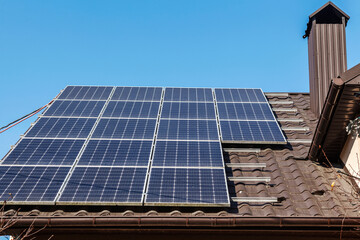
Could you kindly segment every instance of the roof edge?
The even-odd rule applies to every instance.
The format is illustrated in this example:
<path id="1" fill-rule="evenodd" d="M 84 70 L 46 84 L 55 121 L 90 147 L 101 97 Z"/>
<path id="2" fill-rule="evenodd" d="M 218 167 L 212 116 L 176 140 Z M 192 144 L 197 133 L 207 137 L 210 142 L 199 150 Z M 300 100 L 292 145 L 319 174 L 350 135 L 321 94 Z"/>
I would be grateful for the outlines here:
<path id="1" fill-rule="evenodd" d="M 340 73 L 340 78 L 342 78 L 346 84 L 354 84 L 350 81 L 359 76 L 360 76 L 360 63 L 350 69 L 346 71 L 341 74 Z M 357 84 L 359 83 L 354 83 Z"/>
<path id="2" fill-rule="evenodd" d="M 335 113 L 335 110 L 342 96 L 342 90 L 345 85 L 360 85 L 360 78 L 359 80 L 360 72 L 360 64 L 359 64 L 341 74 L 338 78 L 334 78 L 331 83 L 328 92 L 328 94 L 325 100 L 323 107 L 312 141 L 308 155 L 309 160 L 314 160 L 318 157 L 320 148 L 324 145 L 329 128 L 332 122 L 333 117 Z"/>
<path id="3" fill-rule="evenodd" d="M 336 107 L 341 97 L 341 92 L 344 86 L 344 81 L 340 78 L 336 78 L 332 80 L 329 88 L 328 93 L 323 106 L 315 131 L 309 151 L 308 156 L 309 159 L 314 161 L 318 157 L 319 151 L 323 144 L 325 138 L 328 132 L 328 129 L 332 120 L 333 115 Z"/>

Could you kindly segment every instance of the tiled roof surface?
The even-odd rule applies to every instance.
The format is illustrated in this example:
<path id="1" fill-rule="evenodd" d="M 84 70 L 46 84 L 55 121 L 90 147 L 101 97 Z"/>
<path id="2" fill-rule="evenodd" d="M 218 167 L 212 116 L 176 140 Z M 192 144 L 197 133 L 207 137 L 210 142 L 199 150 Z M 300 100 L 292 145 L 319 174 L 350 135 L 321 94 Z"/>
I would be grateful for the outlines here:
<path id="1" fill-rule="evenodd" d="M 343 178 L 339 178 L 336 172 L 341 166 L 335 166 L 335 170 L 306 159 L 312 137 L 316 127 L 317 119 L 310 111 L 309 94 L 305 93 L 290 93 L 288 94 L 267 94 L 270 103 L 286 136 L 290 143 L 285 147 L 262 146 L 260 151 L 254 152 L 249 151 L 243 152 L 236 151 L 249 146 L 229 146 L 237 150 L 224 153 L 226 163 L 266 163 L 266 167 L 262 169 L 254 168 L 227 168 L 227 176 L 262 177 L 270 177 L 271 181 L 267 183 L 253 183 L 229 182 L 229 189 L 231 197 L 278 197 L 282 201 L 278 203 L 232 203 L 230 208 L 219 209 L 209 208 L 198 209 L 194 208 L 143 208 L 119 207 L 115 208 L 97 207 L 81 207 L 73 208 L 57 206 L 45 209 L 40 207 L 37 209 L 29 208 L 21 210 L 20 215 L 37 216 L 172 216 L 232 216 L 255 217 L 350 217 L 359 216 L 359 197 L 351 193 L 351 185 Z M 9 208 L 4 214 L 9 215 L 15 214 L 16 210 Z M 335 187 L 330 186 L 335 181 Z M 258 148 L 258 146 L 250 146 L 252 148 Z"/>
<path id="2" fill-rule="evenodd" d="M 334 169 L 319 165 L 318 163 L 308 160 L 307 155 L 310 144 L 300 140 L 311 140 L 316 127 L 317 122 L 316 118 L 309 109 L 310 99 L 308 94 L 290 94 L 286 97 L 267 96 L 270 102 L 278 119 L 283 119 L 280 123 L 282 128 L 291 130 L 283 130 L 290 143 L 287 147 L 282 149 L 266 148 L 262 149 L 259 153 L 246 152 L 242 153 L 228 153 L 227 160 L 233 163 L 242 162 L 247 162 L 251 163 L 258 162 L 266 163 L 267 167 L 263 169 L 252 169 L 248 170 L 233 168 L 231 173 L 235 176 L 264 176 L 272 178 L 270 184 L 259 183 L 257 184 L 250 184 L 238 183 L 234 184 L 236 196 L 258 196 L 267 197 L 271 196 L 283 198 L 285 200 L 278 204 L 257 204 L 241 203 L 237 204 L 238 214 L 242 216 L 249 216 L 260 217 L 267 216 L 290 217 L 352 217 L 359 216 L 359 197 L 351 195 L 351 185 L 342 178 L 339 178 L 336 172 L 342 166 L 334 166 Z M 288 104 L 276 104 L 276 102 L 284 102 L 288 100 Z M 294 122 L 294 119 L 303 119 L 303 122 Z M 335 180 L 335 185 L 332 190 L 331 185 Z M 281 111 L 275 111 L 280 108 Z M 294 111 L 285 111 L 290 109 Z"/>

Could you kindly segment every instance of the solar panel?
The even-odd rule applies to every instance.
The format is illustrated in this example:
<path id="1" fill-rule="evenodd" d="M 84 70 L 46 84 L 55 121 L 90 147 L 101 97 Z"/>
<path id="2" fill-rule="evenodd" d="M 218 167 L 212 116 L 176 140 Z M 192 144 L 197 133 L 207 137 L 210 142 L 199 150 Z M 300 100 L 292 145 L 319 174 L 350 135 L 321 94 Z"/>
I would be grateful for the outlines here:
<path id="1" fill-rule="evenodd" d="M 25 137 L 30 137 L 51 138 L 87 138 L 96 120 L 95 118 L 52 118 L 42 117 L 36 123 L 30 130 Z"/>
<path id="2" fill-rule="evenodd" d="M 52 116 L 73 117 L 98 117 L 99 114 L 103 107 L 105 103 L 105 101 L 68 101 L 56 100 L 58 101 L 53 102 L 50 107 L 44 114 L 44 116 Z"/>
<path id="3" fill-rule="evenodd" d="M 220 119 L 233 120 L 274 120 L 274 117 L 272 111 L 267 103 L 218 103 L 217 106 L 218 106 L 219 116 Z"/>
<path id="4" fill-rule="evenodd" d="M 105 87 L 77 86 L 69 86 L 65 88 L 65 89 L 58 98 L 59 99 L 68 99 L 89 100 L 107 100 L 110 94 L 113 89 L 113 87 Z"/>
<path id="5" fill-rule="evenodd" d="M 152 168 L 150 176 L 148 189 L 145 201 L 145 205 L 176 205 L 183 206 L 188 205 L 199 206 L 203 205 L 208 206 L 228 206 L 229 202 L 227 186 L 224 173 L 224 169 L 196 169 L 188 168 L 190 169 L 180 168 Z"/>
<path id="6" fill-rule="evenodd" d="M 0 166 L 0 200 L 10 202 L 21 202 L 25 204 L 33 202 L 54 202 L 56 196 L 61 186 L 61 185 L 70 169 L 70 167 L 46 167 L 12 166 Z"/>
<path id="7" fill-rule="evenodd" d="M 111 99 L 112 100 L 130 100 L 149 101 L 160 101 L 162 94 L 162 88 L 160 87 L 117 87 Z"/>
<path id="8" fill-rule="evenodd" d="M 224 120 L 220 122 L 222 137 L 223 142 L 250 143 L 266 144 L 267 143 L 277 143 L 282 144 L 286 141 L 282 133 L 279 129 L 278 124 L 274 121 L 226 121 Z"/>
<path id="9" fill-rule="evenodd" d="M 132 205 L 141 205 L 147 168 L 133 168 L 111 167 L 76 167 L 59 199 L 59 204 L 74 203 L 80 203 L 89 204 L 93 203 L 97 204 Z"/>
<path id="10" fill-rule="evenodd" d="M 160 102 L 143 102 L 123 101 L 110 101 L 105 110 L 103 117 L 124 118 L 157 118 L 159 110 Z"/>
<path id="11" fill-rule="evenodd" d="M 185 119 L 216 119 L 215 112 L 214 104 L 213 103 L 209 103 L 187 102 L 164 102 L 163 105 L 161 117 L 162 119 L 166 118 Z"/>
<path id="12" fill-rule="evenodd" d="M 146 196 L 145 205 L 178 206 L 186 205 L 193 206 L 229 206 L 229 199 L 227 189 L 221 145 L 215 112 L 215 107 L 212 90 L 208 88 L 166 88 L 164 98 L 152 162 Z"/>
<path id="13" fill-rule="evenodd" d="M 153 139 L 155 131 L 156 123 L 156 119 L 101 119 L 94 132 L 92 136 L 94 138 L 103 138 L 124 139 Z"/>
<path id="14" fill-rule="evenodd" d="M 83 140 L 61 139 L 28 139 L 24 138 L 19 143 L 4 160 L 2 163 L 4 164 L 33 165 L 71 165 L 73 164 L 85 141 Z"/>
<path id="15" fill-rule="evenodd" d="M 221 138 L 223 143 L 237 143 L 260 144 L 285 144 L 286 142 L 285 138 L 265 97 L 261 89 L 215 89 L 215 91 L 219 120 L 220 120 Z"/>
<path id="16" fill-rule="evenodd" d="M 205 102 L 213 102 L 213 97 L 212 92 L 210 88 L 166 88 L 165 91 L 164 101 L 186 101 Z"/>
<path id="17" fill-rule="evenodd" d="M 152 145 L 152 140 L 148 141 L 126 140 L 90 140 L 85 149 L 79 161 L 78 165 L 90 165 L 113 166 L 140 166 L 147 167 L 149 163 Z"/>
<path id="18" fill-rule="evenodd" d="M 173 120 L 161 119 L 160 122 L 158 134 L 158 139 L 163 140 L 171 139 L 176 140 L 219 140 L 217 125 L 216 120 Z"/>
<path id="19" fill-rule="evenodd" d="M 159 166 L 186 167 L 222 167 L 225 165 L 223 164 L 222 149 L 219 141 L 210 142 L 202 141 L 204 142 L 182 141 L 157 141 L 156 143 L 152 166 Z"/>
<path id="20" fill-rule="evenodd" d="M 254 102 L 252 103 L 258 102 L 262 102 L 267 103 L 267 100 L 264 95 L 261 89 L 221 89 L 217 88 L 216 90 L 215 88 L 216 100 L 218 102 Z"/>

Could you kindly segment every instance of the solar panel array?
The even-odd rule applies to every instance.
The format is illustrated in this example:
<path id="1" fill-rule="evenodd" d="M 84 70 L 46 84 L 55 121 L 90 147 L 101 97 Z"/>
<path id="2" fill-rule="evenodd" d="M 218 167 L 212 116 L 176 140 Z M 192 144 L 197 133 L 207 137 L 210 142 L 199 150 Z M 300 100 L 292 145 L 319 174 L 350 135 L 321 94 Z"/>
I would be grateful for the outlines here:
<path id="1" fill-rule="evenodd" d="M 106 87 L 68 86 L 30 128 L 11 151 L 2 160 L 0 166 L 0 200 L 12 203 L 33 204 L 135 205 L 192 206 L 230 206 L 223 160 L 221 142 L 258 143 L 284 143 L 285 141 L 265 97 L 260 89 L 171 88 L 149 87 Z"/>

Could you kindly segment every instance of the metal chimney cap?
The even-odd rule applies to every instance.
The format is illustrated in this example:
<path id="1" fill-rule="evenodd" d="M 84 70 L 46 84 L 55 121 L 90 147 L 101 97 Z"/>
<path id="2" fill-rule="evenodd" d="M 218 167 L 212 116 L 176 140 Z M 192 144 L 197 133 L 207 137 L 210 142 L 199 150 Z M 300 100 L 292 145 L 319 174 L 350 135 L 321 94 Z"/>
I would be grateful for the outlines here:
<path id="1" fill-rule="evenodd" d="M 316 23 L 325 24 L 341 24 L 342 22 L 342 18 L 345 18 L 345 26 L 347 25 L 347 21 L 351 18 L 333 3 L 329 1 L 309 16 L 309 21 L 307 24 L 307 28 L 303 37 L 304 38 L 308 37 L 310 33 L 312 26 L 313 19 L 314 20 L 316 20 Z"/>

